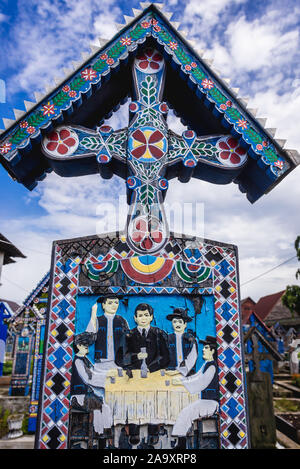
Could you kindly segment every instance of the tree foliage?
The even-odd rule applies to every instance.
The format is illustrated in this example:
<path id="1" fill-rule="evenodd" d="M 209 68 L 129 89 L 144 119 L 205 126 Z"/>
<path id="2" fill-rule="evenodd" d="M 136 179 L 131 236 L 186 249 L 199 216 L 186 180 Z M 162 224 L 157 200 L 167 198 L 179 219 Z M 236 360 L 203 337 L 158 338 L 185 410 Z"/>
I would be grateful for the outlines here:
<path id="1" fill-rule="evenodd" d="M 282 297 L 282 302 L 291 312 L 293 316 L 296 312 L 299 316 L 300 314 L 300 287 L 296 285 L 290 285 L 292 286 L 287 286 L 285 293 Z"/>
<path id="2" fill-rule="evenodd" d="M 290 285 L 292 286 L 287 286 L 285 293 L 282 297 L 282 302 L 291 312 L 291 313 L 293 317 L 295 313 L 299 315 L 300 315 L 300 286 L 296 285 Z M 299 235 L 295 241 L 295 247 L 297 255 L 298 260 L 300 261 L 300 237 Z M 296 274 L 295 273 L 296 279 L 300 278 L 300 268 L 298 268 Z"/>

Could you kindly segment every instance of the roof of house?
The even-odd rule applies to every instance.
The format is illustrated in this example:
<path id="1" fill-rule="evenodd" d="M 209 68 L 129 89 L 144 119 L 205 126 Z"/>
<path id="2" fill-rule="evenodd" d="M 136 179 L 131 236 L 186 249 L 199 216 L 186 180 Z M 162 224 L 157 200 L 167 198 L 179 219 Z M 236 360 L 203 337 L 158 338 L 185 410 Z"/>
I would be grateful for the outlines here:
<path id="1" fill-rule="evenodd" d="M 241 300 L 242 319 L 243 324 L 247 324 L 249 322 L 249 318 L 253 311 L 256 304 L 256 303 L 251 297 L 247 297 L 247 298 Z M 249 308 L 245 309 L 245 307 L 242 307 L 248 302 L 249 302 L 252 304 L 252 308 Z"/>
<path id="2" fill-rule="evenodd" d="M 169 21 L 171 16 L 162 10 L 159 5 L 144 3 L 145 9 L 136 11 L 134 17 L 125 18 L 126 24 L 119 26 L 119 31 L 112 39 L 98 47 L 93 46 L 91 55 L 85 56 L 84 61 L 76 65 L 76 71 L 68 70 L 65 78 L 54 88 L 48 88 L 45 95 L 36 94 L 37 103 L 25 102 L 26 112 L 14 109 L 16 120 L 3 119 L 5 129 L 0 138 L 0 161 L 11 177 L 31 190 L 53 170 L 63 176 L 77 176 L 100 171 L 94 156 L 58 161 L 43 154 L 41 140 L 53 130 L 53 126 L 64 124 L 94 129 L 132 95 L 131 63 L 144 46 L 155 47 L 164 56 L 166 63 L 166 78 L 163 99 L 188 127 L 201 136 L 224 133 L 233 136 L 247 152 L 248 158 L 244 166 L 228 169 L 211 167 L 200 160 L 194 170 L 193 177 L 219 184 L 227 184 L 233 180 L 252 203 L 268 192 L 300 163 L 298 151 L 283 149 L 285 141 L 274 139 L 274 129 L 265 128 L 265 119 L 258 119 L 245 100 L 237 95 L 237 89 L 229 87 L 226 79 L 221 77 L 211 65 L 178 28 L 178 24 Z M 123 178 L 127 177 L 126 167 L 113 157 L 112 171 Z M 183 169 L 182 163 L 167 172 L 166 178 L 179 177 Z"/>
<path id="3" fill-rule="evenodd" d="M 257 303 L 250 297 L 248 297 L 241 300 L 241 305 L 242 305 L 247 301 L 249 301 L 255 305 Z"/>
<path id="4" fill-rule="evenodd" d="M 272 309 L 280 298 L 282 297 L 285 292 L 285 290 L 269 295 L 265 296 L 259 299 L 255 306 L 255 311 L 257 316 L 263 321 L 265 320 Z"/>

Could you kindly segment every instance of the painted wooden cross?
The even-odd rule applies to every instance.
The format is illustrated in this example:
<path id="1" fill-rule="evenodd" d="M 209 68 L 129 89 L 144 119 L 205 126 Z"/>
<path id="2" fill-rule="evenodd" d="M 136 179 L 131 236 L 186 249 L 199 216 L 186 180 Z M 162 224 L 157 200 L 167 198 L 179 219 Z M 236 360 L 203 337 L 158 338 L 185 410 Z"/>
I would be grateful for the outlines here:
<path id="1" fill-rule="evenodd" d="M 137 54 L 133 63 L 134 95 L 129 107 L 129 127 L 114 131 L 110 126 L 103 125 L 95 131 L 78 126 L 59 126 L 43 139 L 42 148 L 47 157 L 64 163 L 69 160 L 74 165 L 97 164 L 101 177 L 110 178 L 114 173 L 121 175 L 118 166 L 126 166 L 126 174 L 130 205 L 126 229 L 128 245 L 139 254 L 159 252 L 168 240 L 168 226 L 163 207 L 163 201 L 168 185 L 168 171 L 172 168 L 182 182 L 186 182 L 194 175 L 202 171 L 211 171 L 211 181 L 215 176 L 215 171 L 227 172 L 230 183 L 247 161 L 247 153 L 231 135 L 203 136 L 198 137 L 193 130 L 185 130 L 181 136 L 168 129 L 167 122 L 168 106 L 163 100 L 166 65 L 164 58 L 157 50 L 147 47 Z M 211 87 L 210 79 L 202 86 Z M 89 68 L 84 72 L 89 74 Z"/>

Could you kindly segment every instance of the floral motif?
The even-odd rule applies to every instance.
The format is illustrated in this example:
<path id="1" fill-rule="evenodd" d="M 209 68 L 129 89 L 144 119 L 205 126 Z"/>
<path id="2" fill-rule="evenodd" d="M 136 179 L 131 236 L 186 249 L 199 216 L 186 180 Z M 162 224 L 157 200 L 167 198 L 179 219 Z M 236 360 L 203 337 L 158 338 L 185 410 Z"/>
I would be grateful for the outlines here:
<path id="1" fill-rule="evenodd" d="M 229 100 L 227 100 L 226 103 L 222 103 L 220 106 L 220 109 L 224 111 L 229 107 L 232 107 L 232 102 Z"/>
<path id="2" fill-rule="evenodd" d="M 6 154 L 11 150 L 12 146 L 12 144 L 8 142 L 4 143 L 1 147 L 0 145 L 0 151 L 2 154 Z"/>
<path id="3" fill-rule="evenodd" d="M 132 156 L 138 159 L 142 158 L 145 160 L 156 160 L 162 158 L 165 152 L 165 138 L 164 134 L 160 130 L 154 129 L 143 129 L 145 130 L 138 129 L 134 131 L 131 137 L 132 146 L 131 151 Z"/>
<path id="4" fill-rule="evenodd" d="M 191 71 L 192 68 L 191 65 L 187 64 L 186 66 L 185 64 L 185 70 L 190 71 Z"/>
<path id="5" fill-rule="evenodd" d="M 122 37 L 120 41 L 123 46 L 130 46 L 132 42 L 132 39 L 129 37 L 124 37 L 123 39 Z"/>
<path id="6" fill-rule="evenodd" d="M 202 80 L 201 84 L 203 87 L 203 88 L 211 90 L 214 86 L 214 82 L 213 84 L 212 80 L 206 78 Z"/>
<path id="7" fill-rule="evenodd" d="M 150 26 L 150 22 L 148 21 L 143 21 L 141 24 L 141 26 L 145 29 L 149 28 Z"/>
<path id="8" fill-rule="evenodd" d="M 274 166 L 280 169 L 280 170 L 283 169 L 284 163 L 282 160 L 277 160 L 279 161 L 274 162 Z"/>
<path id="9" fill-rule="evenodd" d="M 97 76 L 97 72 L 91 68 L 86 68 L 81 72 L 81 76 L 84 80 L 89 81 L 90 81 L 94 80 Z"/>
<path id="10" fill-rule="evenodd" d="M 74 90 L 72 90 L 68 93 L 69 97 L 73 98 L 77 96 L 77 92 Z"/>
<path id="11" fill-rule="evenodd" d="M 244 119 L 240 118 L 238 121 L 237 125 L 239 125 L 237 126 L 243 129 L 247 129 L 248 127 L 248 122 Z"/>
<path id="12" fill-rule="evenodd" d="M 43 115 L 46 116 L 54 115 L 55 113 L 55 108 L 54 104 L 50 104 L 50 102 L 46 103 L 48 104 L 42 106 L 43 111 Z"/>
<path id="13" fill-rule="evenodd" d="M 63 92 L 68 93 L 70 90 L 70 86 L 69 85 L 65 85 L 62 89 Z"/>
<path id="14" fill-rule="evenodd" d="M 110 57 L 106 60 L 106 62 L 108 65 L 112 65 L 114 63 L 114 59 Z"/>
<path id="15" fill-rule="evenodd" d="M 131 237 L 133 242 L 140 245 L 141 248 L 145 250 L 149 250 L 153 248 L 156 244 L 160 244 L 163 240 L 163 234 L 159 220 L 154 217 L 150 217 L 150 219 L 144 218 L 139 216 L 134 222 L 134 226 Z"/>
<path id="16" fill-rule="evenodd" d="M 170 41 L 168 44 L 170 48 L 170 49 L 175 50 L 177 50 L 178 46 L 178 43 L 174 41 Z"/>
<path id="17" fill-rule="evenodd" d="M 151 19 L 151 23 L 153 26 L 154 31 L 159 32 L 161 31 L 161 27 L 159 25 L 157 20 L 153 18 Z"/>
<path id="18" fill-rule="evenodd" d="M 52 131 L 45 139 L 43 143 L 46 150 L 53 153 L 60 155 L 64 155 L 71 154 L 77 148 L 78 142 L 76 138 L 74 138 L 74 133 L 64 127 L 59 129 Z"/>
<path id="19" fill-rule="evenodd" d="M 102 60 L 106 60 L 108 57 L 109 56 L 105 53 L 101 55 L 100 58 Z"/>
<path id="20" fill-rule="evenodd" d="M 146 48 L 141 54 L 137 55 L 136 62 L 138 69 L 146 73 L 155 73 L 159 71 L 162 67 L 163 65 L 163 59 L 162 55 L 155 50 L 151 48 Z"/>
<path id="21" fill-rule="evenodd" d="M 161 103 L 159 108 L 162 113 L 167 113 L 169 110 L 168 105 L 164 102 L 162 103 Z"/>
<path id="22" fill-rule="evenodd" d="M 35 131 L 36 130 L 34 126 L 28 126 L 27 129 L 26 129 L 29 134 L 33 134 Z"/>
<path id="23" fill-rule="evenodd" d="M 28 122 L 26 121 L 21 121 L 19 125 L 20 125 L 20 128 L 27 128 L 28 126 Z"/>
<path id="24" fill-rule="evenodd" d="M 242 164 L 246 160 L 247 154 L 246 150 L 240 146 L 238 141 L 232 137 L 225 137 L 217 142 L 217 146 L 220 151 L 218 156 L 219 160 L 230 166 L 238 166 Z"/>

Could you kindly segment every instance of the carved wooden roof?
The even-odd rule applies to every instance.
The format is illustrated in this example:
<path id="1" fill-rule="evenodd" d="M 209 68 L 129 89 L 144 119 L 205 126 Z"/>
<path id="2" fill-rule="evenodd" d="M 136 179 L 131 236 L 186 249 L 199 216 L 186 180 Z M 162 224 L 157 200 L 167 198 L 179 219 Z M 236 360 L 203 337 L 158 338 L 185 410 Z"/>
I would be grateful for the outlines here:
<path id="1" fill-rule="evenodd" d="M 41 140 L 59 125 L 82 126 L 86 128 L 95 129 L 133 94 L 133 87 L 131 70 L 134 59 L 147 46 L 154 48 L 163 55 L 166 65 L 164 93 L 162 98 L 198 137 L 209 136 L 213 134 L 231 134 L 248 153 L 247 163 L 229 179 L 228 172 L 208 169 L 199 162 L 192 176 L 222 185 L 233 180 L 252 203 L 269 191 L 297 166 L 300 160 L 298 152 L 294 150 L 286 150 L 281 146 L 284 142 L 273 139 L 273 129 L 266 129 L 264 120 L 256 118 L 243 100 L 228 85 L 196 51 L 191 43 L 176 29 L 176 25 L 156 6 L 152 4 L 141 12 L 137 11 L 135 18 L 126 18 L 127 22 L 112 39 L 98 48 L 94 47 L 91 55 L 72 72 L 68 71 L 66 77 L 54 89 L 48 90 L 45 96 L 37 96 L 37 103 L 25 102 L 27 112 L 15 111 L 16 121 L 4 120 L 6 128 L 0 138 L 0 162 L 12 177 L 31 190 L 53 170 L 54 164 L 41 150 Z M 55 171 L 64 176 L 71 176 L 96 172 L 96 165 L 78 167 L 66 165 L 61 161 L 59 170 L 56 164 Z M 182 177 L 183 165 L 178 163 L 166 173 L 166 178 Z M 124 178 L 127 177 L 127 170 L 121 162 L 115 161 L 113 172 Z"/>

